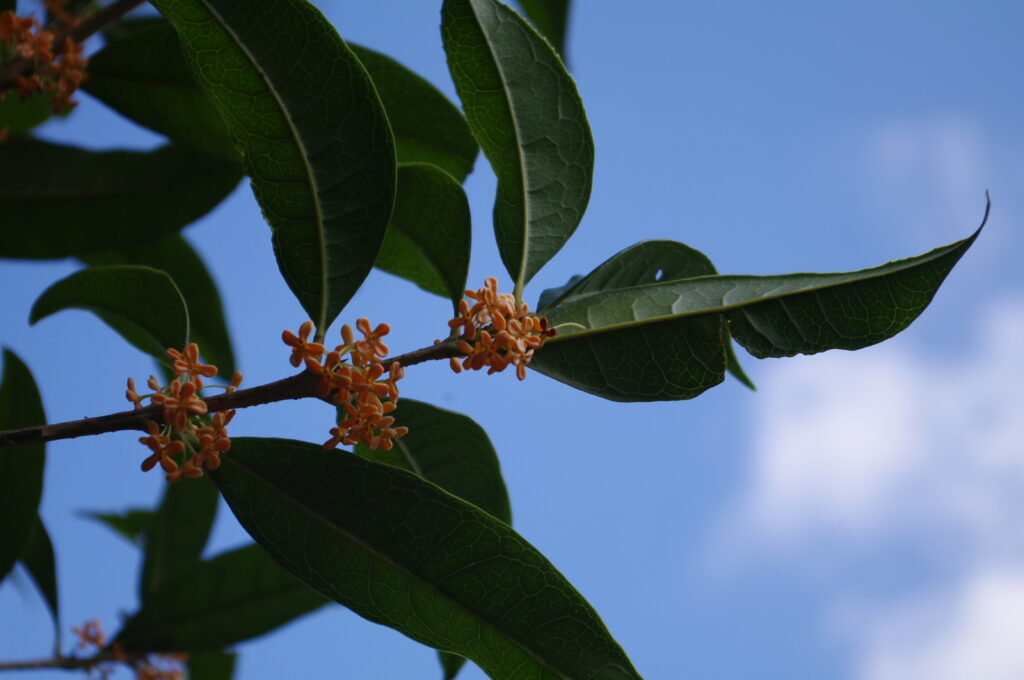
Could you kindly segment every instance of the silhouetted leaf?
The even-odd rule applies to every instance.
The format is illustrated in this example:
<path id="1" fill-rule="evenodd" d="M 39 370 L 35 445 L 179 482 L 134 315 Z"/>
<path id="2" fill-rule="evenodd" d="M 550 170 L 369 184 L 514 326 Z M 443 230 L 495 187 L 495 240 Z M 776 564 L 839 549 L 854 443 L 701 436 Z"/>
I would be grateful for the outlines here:
<path id="1" fill-rule="evenodd" d="M 545 558 L 503 522 L 413 474 L 387 465 L 375 464 L 353 454 L 289 440 L 237 438 L 222 466 L 212 474 L 240 523 L 276 560 L 316 589 L 372 621 L 388 625 L 425 644 L 470 658 L 493 678 L 639 678 L 595 612 Z"/>
<path id="2" fill-rule="evenodd" d="M 233 653 L 219 652 L 206 652 L 190 655 L 187 663 L 188 675 L 188 680 L 229 680 L 233 677 L 237 655 Z"/>
<path id="3" fill-rule="evenodd" d="M 151 152 L 118 151 L 96 152 L 17 137 L 4 143 L 0 177 L 0 211 L 5 217 L 0 223 L 0 258 L 59 258 L 107 250 L 176 232 L 208 212 L 232 191 L 242 176 L 241 166 L 182 145 L 170 145 Z"/>
<path id="4" fill-rule="evenodd" d="M 554 50 L 518 14 L 494 0 L 445 0 L 442 12 L 442 35 L 451 73 L 470 126 L 499 179 L 494 212 L 495 233 L 502 261 L 514 281 L 517 296 L 534 274 L 560 249 L 576 229 L 587 206 L 591 189 L 594 149 L 589 127 L 576 87 Z"/>
<path id="5" fill-rule="evenodd" d="M 138 547 L 141 547 L 143 535 L 156 513 L 152 510 L 133 509 L 120 514 L 89 512 L 81 513 L 83 517 L 96 520 L 105 525 Z"/>
<path id="6" fill-rule="evenodd" d="M 393 141 L 385 114 L 365 69 L 318 10 L 304 0 L 153 0 L 153 4 L 174 24 L 196 80 L 225 121 L 243 158 L 254 192 L 273 231 L 273 245 L 282 276 L 322 334 L 370 272 L 384 236 L 394 200 L 396 164 Z"/>
<path id="7" fill-rule="evenodd" d="M 19 560 L 30 575 L 40 593 L 43 597 L 51 614 L 56 634 L 59 640 L 60 629 L 59 608 L 54 551 L 49 535 L 41 519 L 37 515 L 36 520 Z"/>
<path id="8" fill-rule="evenodd" d="M 25 133 L 45 121 L 53 115 L 53 109 L 52 102 L 53 92 L 44 92 L 28 98 L 24 100 L 15 93 L 5 97 L 0 103 L 0 129 L 6 129 L 9 134 Z"/>
<path id="9" fill-rule="evenodd" d="M 569 12 L 569 0 L 517 0 L 527 17 L 542 35 L 548 39 L 557 52 L 565 58 L 565 43 Z"/>

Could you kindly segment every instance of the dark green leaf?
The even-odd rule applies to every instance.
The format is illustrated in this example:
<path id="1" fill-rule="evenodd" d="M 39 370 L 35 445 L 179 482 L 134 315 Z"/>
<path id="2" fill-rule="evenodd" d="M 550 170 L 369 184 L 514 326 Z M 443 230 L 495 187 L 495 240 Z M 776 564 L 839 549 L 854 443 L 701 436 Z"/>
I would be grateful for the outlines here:
<path id="1" fill-rule="evenodd" d="M 23 555 L 37 520 L 37 511 L 42 492 L 45 457 L 45 444 L 29 444 L 0 450 L 0 523 L 0 582 Z M 4 349 L 3 374 L 0 383 L 0 431 L 45 424 L 46 420 L 40 395 L 30 370 L 12 351 Z"/>
<path id="2" fill-rule="evenodd" d="M 442 33 L 450 70 L 470 126 L 499 179 L 494 212 L 495 232 L 502 260 L 513 279 L 517 296 L 534 274 L 564 245 L 582 219 L 591 191 L 594 150 L 589 127 L 576 87 L 551 47 L 515 12 L 494 0 L 445 0 L 442 12 Z"/>
<path id="3" fill-rule="evenodd" d="M 24 133 L 45 121 L 53 114 L 52 98 L 53 92 L 41 93 L 24 100 L 14 92 L 12 92 L 0 102 L 0 129 L 5 129 L 11 134 Z"/>
<path id="4" fill-rule="evenodd" d="M 541 372 L 592 394 L 619 401 L 643 401 L 690 398 L 721 381 L 726 367 L 721 317 L 727 318 L 735 340 L 757 357 L 809 354 L 831 349 L 857 349 L 885 340 L 907 327 L 926 307 L 948 273 L 981 231 L 968 238 L 916 257 L 861 271 L 832 274 L 796 274 L 776 276 L 709 276 L 602 291 L 565 301 L 546 313 L 553 325 L 567 324 L 535 355 L 532 366 Z"/>
<path id="5" fill-rule="evenodd" d="M 86 256 L 81 259 L 92 265 L 130 264 L 147 266 L 164 271 L 172 278 L 182 294 L 189 312 L 191 340 L 198 344 L 205 359 L 218 367 L 221 376 L 228 381 L 235 371 L 234 355 L 217 286 L 199 255 L 182 236 L 174 234 L 149 243 Z"/>
<path id="6" fill-rule="evenodd" d="M 148 267 L 116 265 L 83 269 L 51 285 L 34 303 L 29 318 L 31 325 L 60 310 L 71 308 L 82 308 L 95 313 L 124 337 L 127 341 L 161 361 L 167 361 L 166 348 L 182 349 L 188 341 L 189 331 L 188 311 L 181 294 L 168 274 Z"/>
<path id="7" fill-rule="evenodd" d="M 183 145 L 169 145 L 152 152 L 111 151 L 95 152 L 23 138 L 13 138 L 4 143 L 0 168 L 0 209 L 5 217 L 0 223 L 0 258 L 59 258 L 115 248 L 176 232 L 208 212 L 231 192 L 242 176 L 240 165 L 198 151 Z"/>
<path id="8" fill-rule="evenodd" d="M 56 635 L 60 634 L 59 607 L 54 550 L 47 531 L 41 519 L 37 516 L 35 522 L 20 558 L 22 564 L 28 572 L 42 595 L 52 616 Z"/>
<path id="9" fill-rule="evenodd" d="M 466 658 L 447 652 L 439 651 L 438 654 L 443 673 L 443 680 L 454 680 L 461 670 L 466 662 Z"/>
<path id="10" fill-rule="evenodd" d="M 144 559 L 140 581 L 140 595 L 144 603 L 160 590 L 163 585 L 192 570 L 198 565 L 212 527 L 219 500 L 217 487 L 204 478 L 166 485 L 161 504 L 153 517 L 146 525 L 143 539 Z"/>
<path id="11" fill-rule="evenodd" d="M 756 386 L 745 372 L 734 349 L 732 337 L 728 321 L 724 321 L 723 326 L 723 342 L 725 346 L 726 354 L 726 367 L 728 372 L 742 384 L 751 390 L 756 391 Z"/>
<path id="12" fill-rule="evenodd" d="M 326 600 L 279 566 L 260 546 L 251 545 L 221 554 L 168 581 L 147 599 L 140 610 L 126 621 L 116 639 L 128 651 L 217 651 L 227 646 L 267 633 L 325 604 Z"/>
<path id="13" fill-rule="evenodd" d="M 389 451 L 373 451 L 361 443 L 357 448 L 357 453 L 370 460 L 384 463 L 413 472 L 460 498 L 473 504 L 506 523 L 511 523 L 511 510 L 497 455 L 485 431 L 469 417 L 422 402 L 401 397 L 393 414 L 397 425 L 408 427 L 409 431 L 405 437 L 394 439 L 394 447 Z"/>
<path id="14" fill-rule="evenodd" d="M 450 298 L 456 308 L 464 293 L 470 258 L 471 230 L 469 206 L 463 188 L 445 172 L 427 164 L 400 165 L 398 172 L 398 187 L 395 206 L 383 245 L 376 261 L 377 267 L 411 281 L 426 291 Z"/>
<path id="15" fill-rule="evenodd" d="M 557 287 L 543 290 L 540 295 L 535 309 L 542 311 L 550 307 L 564 295 L 575 287 L 584 277 L 578 274 L 570 277 L 569 281 L 564 285 Z"/>
<path id="16" fill-rule="evenodd" d="M 233 653 L 221 652 L 206 652 L 190 655 L 187 663 L 188 675 L 188 680 L 229 680 L 233 677 L 237 655 Z"/>
<path id="17" fill-rule="evenodd" d="M 322 15 L 305 0 L 156 0 L 152 2 L 175 26 L 197 82 L 223 117 L 242 155 L 255 194 L 271 227 L 278 265 L 288 285 L 322 334 L 362 283 L 372 267 L 384 236 L 394 200 L 396 164 L 393 139 L 382 107 L 365 69 Z"/>
<path id="18" fill-rule="evenodd" d="M 134 122 L 179 141 L 191 144 L 205 151 L 237 161 L 239 156 L 221 116 L 194 82 L 174 28 L 164 20 L 130 21 L 131 29 L 108 35 L 106 46 L 89 59 L 89 79 L 83 81 L 83 89 Z"/>
<path id="19" fill-rule="evenodd" d="M 248 532 L 284 566 L 319 591 L 373 621 L 387 625 L 427 645 L 470 658 L 493 678 L 565 678 L 622 679 L 639 677 L 591 607 L 537 550 L 501 521 L 412 474 L 388 465 L 378 465 L 344 451 L 325 451 L 320 446 L 287 440 L 238 438 L 214 477 L 235 514 Z"/>
<path id="20" fill-rule="evenodd" d="M 472 170 L 479 148 L 462 113 L 434 86 L 395 60 L 365 47 L 349 44 L 371 77 L 387 114 L 395 139 L 397 156 L 399 163 L 428 163 L 443 169 L 461 183 Z"/>
<path id="21" fill-rule="evenodd" d="M 122 514 L 108 513 L 84 512 L 82 516 L 99 521 L 138 547 L 141 547 L 142 538 L 156 513 L 152 510 L 132 509 Z"/>
<path id="22" fill-rule="evenodd" d="M 0 12 L 9 10 L 16 12 L 17 4 L 17 0 L 0 0 Z"/>
<path id="23" fill-rule="evenodd" d="M 569 9 L 569 0 L 519 0 L 518 3 L 527 17 L 542 35 L 547 38 L 555 49 L 564 59 Z"/>

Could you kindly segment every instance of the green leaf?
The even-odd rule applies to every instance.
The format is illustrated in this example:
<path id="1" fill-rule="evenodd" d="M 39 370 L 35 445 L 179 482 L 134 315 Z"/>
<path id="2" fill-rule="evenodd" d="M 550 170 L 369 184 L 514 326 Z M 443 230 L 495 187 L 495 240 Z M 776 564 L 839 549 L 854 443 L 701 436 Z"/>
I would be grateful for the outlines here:
<path id="1" fill-rule="evenodd" d="M 16 12 L 17 0 L 0 0 L 0 12 L 8 10 Z"/>
<path id="2" fill-rule="evenodd" d="M 142 608 L 127 620 L 116 639 L 126 651 L 217 651 L 227 646 L 267 633 L 325 604 L 325 599 L 279 566 L 260 546 L 250 545 L 217 556 L 166 582 L 144 602 Z"/>
<path id="3" fill-rule="evenodd" d="M 479 148 L 462 113 L 434 86 L 398 62 L 373 50 L 349 43 L 350 47 L 366 69 L 372 80 L 386 112 L 395 138 L 397 158 L 400 163 L 429 163 L 444 170 L 461 183 L 472 170 Z"/>
<path id="4" fill-rule="evenodd" d="M 945 277 L 981 231 L 968 238 L 916 257 L 861 271 L 831 274 L 796 274 L 776 276 L 709 276 L 608 290 L 565 301 L 547 312 L 552 325 L 567 324 L 537 352 L 531 365 L 541 372 L 587 392 L 618 401 L 644 401 L 691 398 L 722 380 L 727 362 L 720 318 L 728 319 L 734 339 L 756 357 L 810 354 L 830 349 L 858 349 L 885 340 L 907 327 L 927 306 Z"/>
<path id="5" fill-rule="evenodd" d="M 130 343 L 161 361 L 167 361 L 166 348 L 182 349 L 187 343 L 189 335 L 189 316 L 183 297 L 171 278 L 166 273 L 148 267 L 116 265 L 83 269 L 51 285 L 35 302 L 30 313 L 30 325 L 60 310 L 71 308 L 81 308 L 95 313 Z"/>
<path id="6" fill-rule="evenodd" d="M 240 166 L 182 145 L 170 145 L 151 152 L 114 151 L 96 152 L 16 137 L 4 143 L 0 177 L 0 211 L 5 217 L 0 223 L 0 257 L 37 259 L 66 257 L 110 249 L 176 232 L 208 212 L 232 191 L 242 176 Z"/>
<path id="7" fill-rule="evenodd" d="M 242 154 L 254 193 L 273 232 L 274 249 L 282 275 L 322 335 L 371 270 L 384 236 L 394 200 L 396 167 L 394 144 L 385 114 L 364 67 L 315 7 L 302 0 L 155 0 L 152 4 L 174 24 L 198 84 L 221 114 Z"/>
<path id="8" fill-rule="evenodd" d="M 37 516 L 34 524 L 19 560 L 28 572 L 45 601 L 52 617 L 58 642 L 60 633 L 59 608 L 54 551 L 49 535 L 41 519 Z M 59 650 L 59 642 L 55 646 Z"/>
<path id="9" fill-rule="evenodd" d="M 152 521 L 156 513 L 154 510 L 132 509 L 120 514 L 112 513 L 84 512 L 80 514 L 84 517 L 96 520 L 103 524 L 138 547 L 141 547 L 143 535 Z"/>
<path id="10" fill-rule="evenodd" d="M 24 100 L 14 92 L 12 92 L 0 102 L 0 129 L 6 129 L 10 135 L 27 132 L 48 119 L 53 115 L 53 109 L 52 102 L 53 92 L 43 92 Z"/>
<path id="11" fill-rule="evenodd" d="M 410 471 L 439 486 L 448 492 L 478 507 L 507 524 L 511 524 L 511 509 L 497 455 L 485 431 L 469 417 L 416 400 L 401 397 L 393 414 L 397 425 L 408 427 L 409 431 L 405 437 L 394 439 L 394 447 L 389 451 L 374 451 L 360 443 L 355 451 L 364 458 Z"/>
<path id="12" fill-rule="evenodd" d="M 206 652 L 197 654 L 191 654 L 187 662 L 188 680 L 230 680 L 233 676 L 237 657 L 236 653 L 218 652 Z"/>
<path id="13" fill-rule="evenodd" d="M 180 575 L 188 573 L 198 565 L 212 527 L 220 497 L 215 485 L 205 479 L 196 479 L 181 483 L 170 483 L 166 485 L 160 506 L 146 526 L 143 534 L 144 558 L 140 580 L 140 594 L 143 603 L 160 591 L 162 586 Z"/>
<path id="14" fill-rule="evenodd" d="M 580 223 L 591 191 L 594 149 L 589 127 L 576 87 L 556 53 L 518 14 L 494 0 L 445 0 L 442 12 L 442 35 L 451 73 L 469 123 L 499 181 L 494 212 L 495 234 L 503 263 L 514 280 L 516 296 L 537 271 L 562 247 Z"/>
<path id="15" fill-rule="evenodd" d="M 377 257 L 376 267 L 411 281 L 426 291 L 452 299 L 455 310 L 464 293 L 470 258 L 471 240 L 470 212 L 466 196 L 460 185 L 445 172 L 425 163 L 399 166 L 395 208 L 380 252 Z"/>
<path id="16" fill-rule="evenodd" d="M 450 653 L 442 651 L 438 652 L 443 674 L 443 680 L 454 680 L 461 670 L 466 662 L 466 658 Z"/>
<path id="17" fill-rule="evenodd" d="M 233 351 L 217 286 L 199 255 L 182 236 L 175 234 L 148 243 L 90 255 L 81 258 L 90 265 L 132 264 L 148 266 L 165 272 L 172 278 L 182 294 L 189 312 L 191 340 L 198 344 L 204 358 L 218 367 L 220 375 L 228 381 L 236 370 Z"/>
<path id="18" fill-rule="evenodd" d="M 205 151 L 236 161 L 240 158 L 221 116 L 194 82 L 174 28 L 164 20 L 129 21 L 130 29 L 108 35 L 105 47 L 89 59 L 89 79 L 83 82 L 82 89 L 134 122 L 181 142 L 185 142 Z"/>
<path id="19" fill-rule="evenodd" d="M 3 519 L 0 523 L 0 582 L 4 579 L 14 565 L 22 556 L 38 521 L 37 514 L 42 492 L 45 457 L 45 444 L 40 443 L 0 449 L 0 515 Z M 0 431 L 45 424 L 46 418 L 38 388 L 28 367 L 10 350 L 4 349 L 3 374 L 0 380 Z"/>
<path id="20" fill-rule="evenodd" d="M 555 49 L 564 59 L 569 9 L 569 0 L 518 0 L 519 5 L 527 17 L 541 34 L 547 38 Z"/>
<path id="21" fill-rule="evenodd" d="M 639 678 L 592 608 L 536 549 L 501 521 L 411 473 L 342 451 L 325 451 L 320 446 L 287 440 L 238 438 L 213 477 L 243 527 L 285 567 L 319 591 L 370 620 L 387 625 L 425 644 L 470 658 L 493 678 Z"/>

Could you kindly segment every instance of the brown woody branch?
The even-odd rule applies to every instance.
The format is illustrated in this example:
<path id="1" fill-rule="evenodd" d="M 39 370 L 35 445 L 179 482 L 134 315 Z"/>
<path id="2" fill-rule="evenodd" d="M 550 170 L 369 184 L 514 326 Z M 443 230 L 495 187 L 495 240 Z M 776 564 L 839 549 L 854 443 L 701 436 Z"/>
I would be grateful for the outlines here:
<path id="1" fill-rule="evenodd" d="M 0 671 L 43 669 L 85 670 L 90 670 L 102 664 L 115 663 L 124 663 L 131 664 L 145 659 L 155 653 L 151 652 L 128 652 L 110 649 L 102 651 L 91 657 L 84 658 L 69 656 L 57 656 L 53 658 L 8 662 L 0 662 Z"/>

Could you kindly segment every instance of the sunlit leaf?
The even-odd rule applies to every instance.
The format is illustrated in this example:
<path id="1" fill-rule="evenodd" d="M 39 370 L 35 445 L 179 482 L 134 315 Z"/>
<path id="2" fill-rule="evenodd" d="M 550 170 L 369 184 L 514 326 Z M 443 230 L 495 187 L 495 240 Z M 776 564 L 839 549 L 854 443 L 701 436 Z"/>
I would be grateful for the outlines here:
<path id="1" fill-rule="evenodd" d="M 71 308 L 85 309 L 95 313 L 129 342 L 161 361 L 167 361 L 166 348 L 181 348 L 188 342 L 189 330 L 188 312 L 180 291 L 166 273 L 148 267 L 116 265 L 83 269 L 51 285 L 33 304 L 29 320 L 32 325 L 55 312 Z"/>
<path id="2" fill-rule="evenodd" d="M 59 636 L 60 628 L 59 607 L 54 550 L 48 533 L 41 519 L 37 516 L 27 542 L 20 557 L 20 561 L 30 575 L 32 579 L 47 605 L 53 621 L 56 634 Z"/>
<path id="3" fill-rule="evenodd" d="M 560 249 L 576 229 L 587 206 L 591 188 L 594 150 L 588 122 L 576 88 L 551 46 L 515 12 L 494 0 L 445 0 L 442 12 L 442 35 L 451 73 L 470 126 L 499 179 L 494 211 L 494 226 L 501 259 L 515 283 L 515 293 L 521 293 L 524 285 Z"/>
<path id="4" fill-rule="evenodd" d="M 426 163 L 399 166 L 396 203 L 383 245 L 376 261 L 377 267 L 411 281 L 429 292 L 450 298 L 456 308 L 464 293 L 470 258 L 471 230 L 469 205 L 462 187 L 445 172 Z"/>
<path id="5" fill-rule="evenodd" d="M 242 526 L 284 566 L 319 591 L 370 620 L 387 625 L 427 645 L 470 658 L 493 678 L 639 678 L 592 608 L 539 552 L 501 521 L 411 473 L 386 465 L 375 464 L 353 454 L 289 440 L 238 438 L 213 476 Z"/>
<path id="6" fill-rule="evenodd" d="M 153 0 L 153 4 L 175 26 L 197 83 L 222 115 L 242 156 L 254 192 L 272 231 L 277 264 L 290 288 L 322 334 L 355 292 L 371 269 L 383 239 L 394 201 L 396 165 L 393 139 L 382 107 L 364 67 L 317 9 L 303 0 Z"/>
<path id="7" fill-rule="evenodd" d="M 16 447 L 0 449 L 0 558 L 0 582 L 4 579 L 17 561 L 24 555 L 26 546 L 38 521 L 37 513 L 42 491 L 46 444 L 27 444 Z M 11 350 L 3 349 L 3 373 L 0 382 L 0 431 L 45 424 L 46 418 L 38 388 L 28 367 Z"/>
<path id="8" fill-rule="evenodd" d="M 541 34 L 545 36 L 560 55 L 565 55 L 565 44 L 569 14 L 569 0 L 518 0 L 518 3 L 527 17 Z"/>
<path id="9" fill-rule="evenodd" d="M 96 152 L 17 137 L 4 141 L 0 183 L 0 258 L 58 258 L 107 250 L 173 233 L 207 213 L 232 191 L 242 176 L 241 166 L 182 145 L 170 145 L 151 152 L 118 151 Z"/>

